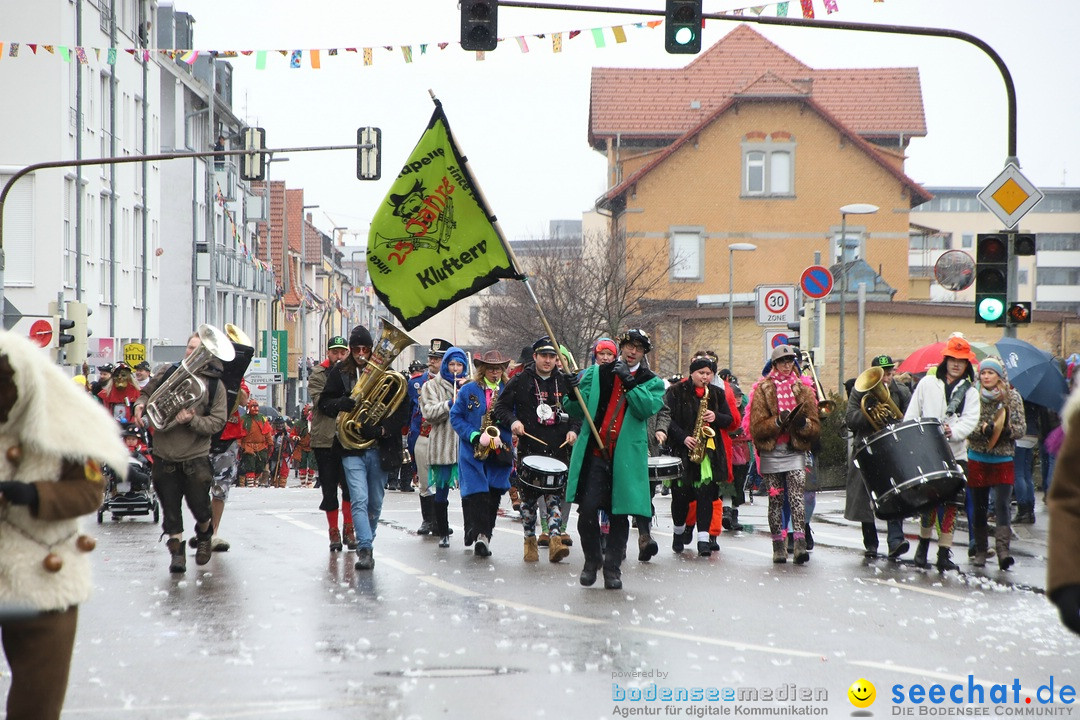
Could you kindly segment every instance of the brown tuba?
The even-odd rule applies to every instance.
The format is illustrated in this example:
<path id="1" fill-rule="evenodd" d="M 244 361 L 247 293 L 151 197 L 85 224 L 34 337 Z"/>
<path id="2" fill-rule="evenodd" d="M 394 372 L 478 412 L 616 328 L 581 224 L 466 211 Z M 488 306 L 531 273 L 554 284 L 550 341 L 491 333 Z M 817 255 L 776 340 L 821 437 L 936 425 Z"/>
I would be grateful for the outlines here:
<path id="1" fill-rule="evenodd" d="M 388 368 L 394 360 L 407 346 L 417 343 L 408 335 L 384 319 L 382 332 L 372 351 L 371 358 L 364 366 L 350 395 L 356 405 L 351 411 L 339 414 L 337 421 L 338 439 L 342 446 L 351 450 L 363 450 L 371 447 L 376 440 L 364 438 L 362 432 L 365 427 L 370 428 L 376 426 L 388 415 L 392 414 L 406 397 L 407 383 L 403 374 Z"/>
<path id="2" fill-rule="evenodd" d="M 859 404 L 864 415 L 869 421 L 876 431 L 903 419 L 903 414 L 893 401 L 888 390 L 882 381 L 885 372 L 879 367 L 871 367 L 857 377 L 854 386 L 854 392 L 858 392 L 863 394 Z M 867 402 L 872 399 L 872 403 Z"/>

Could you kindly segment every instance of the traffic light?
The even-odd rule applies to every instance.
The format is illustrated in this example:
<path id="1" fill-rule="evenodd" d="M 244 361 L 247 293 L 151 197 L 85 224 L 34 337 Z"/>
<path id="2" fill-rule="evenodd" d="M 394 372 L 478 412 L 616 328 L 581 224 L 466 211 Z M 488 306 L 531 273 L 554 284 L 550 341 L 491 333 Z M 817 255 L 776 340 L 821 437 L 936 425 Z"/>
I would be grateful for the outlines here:
<path id="1" fill-rule="evenodd" d="M 498 5 L 497 0 L 460 0 L 460 39 L 463 50 L 480 51 L 494 51 L 497 46 L 497 27 Z"/>
<path id="2" fill-rule="evenodd" d="M 265 148 L 265 129 L 257 127 L 248 127 L 243 130 L 243 149 L 250 152 L 241 156 L 240 176 L 243 181 L 264 181 L 266 171 L 266 154 L 260 151 Z"/>
<path id="3" fill-rule="evenodd" d="M 86 361 L 88 354 L 88 338 L 91 333 L 88 327 L 88 318 L 92 312 L 85 303 L 70 301 L 66 302 L 66 313 L 71 331 L 70 347 L 65 349 L 65 360 L 68 365 L 80 365 Z"/>
<path id="4" fill-rule="evenodd" d="M 797 334 L 795 335 L 789 335 L 785 344 L 797 349 L 800 348 L 801 339 L 801 335 Z M 799 332 L 801 331 L 801 322 L 793 322 L 791 323 L 787 323 L 787 329 L 792 331 Z"/>
<path id="5" fill-rule="evenodd" d="M 1004 325 L 1008 286 L 1008 235 L 1004 233 L 977 234 L 975 293 L 975 322 L 993 325 Z"/>
<path id="6" fill-rule="evenodd" d="M 1032 322 L 1031 302 L 1014 302 L 1010 304 L 1007 314 L 1010 324 L 1028 324 Z"/>
<path id="7" fill-rule="evenodd" d="M 361 180 L 379 180 L 381 176 L 381 129 L 373 127 L 358 128 L 357 135 L 357 145 L 369 146 L 358 148 L 357 155 L 357 178 Z"/>
<path id="8" fill-rule="evenodd" d="M 698 54 L 701 50 L 702 10 L 702 0 L 666 0 L 665 19 L 665 50 L 672 54 Z"/>
<path id="9" fill-rule="evenodd" d="M 55 362 L 60 362 L 60 353 L 65 351 L 65 347 L 75 341 L 75 335 L 70 332 L 74 326 L 74 320 L 64 318 L 64 310 L 55 300 L 49 303 L 49 314 L 51 315 L 54 332 L 52 341 L 49 346 L 51 358 Z"/>
<path id="10" fill-rule="evenodd" d="M 1036 253 L 1036 235 L 1032 234 L 1023 234 L 1019 233 L 1014 235 L 1013 248 L 1013 254 L 1016 256 L 1034 256 Z"/>

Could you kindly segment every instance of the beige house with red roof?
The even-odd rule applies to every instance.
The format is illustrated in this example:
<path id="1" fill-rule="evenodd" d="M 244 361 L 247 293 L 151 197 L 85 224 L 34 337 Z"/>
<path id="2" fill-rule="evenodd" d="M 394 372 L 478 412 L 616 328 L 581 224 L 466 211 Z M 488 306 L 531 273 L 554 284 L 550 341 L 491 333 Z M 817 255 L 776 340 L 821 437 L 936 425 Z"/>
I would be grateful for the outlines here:
<path id="1" fill-rule="evenodd" d="M 736 297 L 764 284 L 795 284 L 819 251 L 823 264 L 833 265 L 841 261 L 841 206 L 865 202 L 881 208 L 876 214 L 847 216 L 847 261 L 864 259 L 896 293 L 894 300 L 907 300 L 909 219 L 910 209 L 933 197 L 904 173 L 905 152 L 911 138 L 926 135 L 918 68 L 818 69 L 807 66 L 748 26 L 738 26 L 687 66 L 679 69 L 596 68 L 592 75 L 589 142 L 608 159 L 608 190 L 596 203 L 609 214 L 612 237 L 625 239 L 628 266 L 646 262 L 666 273 L 661 299 L 692 307 L 701 296 L 727 295 L 729 251 L 732 242 L 754 243 L 756 252 L 734 254 Z"/>

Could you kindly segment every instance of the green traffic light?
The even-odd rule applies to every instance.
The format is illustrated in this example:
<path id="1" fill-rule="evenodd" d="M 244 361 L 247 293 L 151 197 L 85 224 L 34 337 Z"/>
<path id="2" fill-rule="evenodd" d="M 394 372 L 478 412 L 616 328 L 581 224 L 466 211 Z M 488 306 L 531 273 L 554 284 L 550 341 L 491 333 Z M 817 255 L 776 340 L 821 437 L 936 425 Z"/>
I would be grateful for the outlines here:
<path id="1" fill-rule="evenodd" d="M 1001 319 L 1004 313 L 1004 304 L 1000 299 L 993 297 L 988 297 L 979 301 L 978 308 L 978 315 L 980 320 L 984 322 L 995 322 Z"/>

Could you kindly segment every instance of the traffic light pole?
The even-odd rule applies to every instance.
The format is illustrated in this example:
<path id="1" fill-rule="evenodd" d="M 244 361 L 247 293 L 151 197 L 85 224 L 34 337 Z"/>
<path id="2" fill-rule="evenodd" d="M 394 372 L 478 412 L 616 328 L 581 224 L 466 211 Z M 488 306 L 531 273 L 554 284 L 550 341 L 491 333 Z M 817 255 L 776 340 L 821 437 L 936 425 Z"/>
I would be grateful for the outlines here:
<path id="1" fill-rule="evenodd" d="M 54 161 L 33 164 L 23 167 L 11 176 L 0 192 L 0 310 L 4 305 L 4 275 L 6 264 L 6 259 L 3 241 L 4 223 L 4 210 L 7 197 L 14 184 L 24 176 L 37 170 L 95 165 L 110 165 L 180 159 L 193 159 L 210 157 L 237 156 L 256 154 L 294 153 L 299 152 L 340 150 L 362 150 L 375 148 L 370 144 L 352 144 L 346 145 L 312 146 L 281 148 L 263 148 L 254 152 L 248 149 L 234 150 L 215 150 L 200 152 L 161 153 L 157 154 Z"/>

